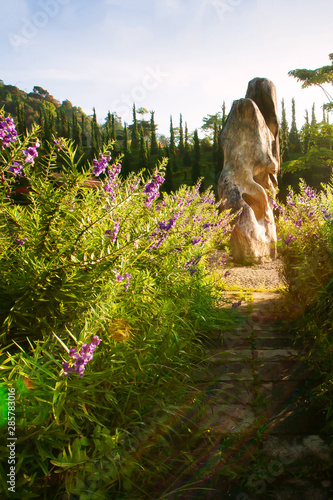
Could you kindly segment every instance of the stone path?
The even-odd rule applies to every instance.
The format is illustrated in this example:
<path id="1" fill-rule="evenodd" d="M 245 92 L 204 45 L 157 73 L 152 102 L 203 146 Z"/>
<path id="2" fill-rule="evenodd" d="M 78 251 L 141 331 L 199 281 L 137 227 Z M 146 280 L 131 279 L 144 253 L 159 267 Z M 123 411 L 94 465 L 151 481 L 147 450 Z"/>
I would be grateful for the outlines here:
<path id="1" fill-rule="evenodd" d="M 323 433 L 324 417 L 311 400 L 310 390 L 315 382 L 301 358 L 301 354 L 285 331 L 287 317 L 280 293 L 252 292 L 235 310 L 240 322 L 238 327 L 228 332 L 216 333 L 207 352 L 205 361 L 193 375 L 193 401 L 196 406 L 192 420 L 210 438 L 197 451 L 196 461 L 188 477 L 199 488 L 187 493 L 180 493 L 170 497 L 185 500 L 203 499 L 262 500 L 270 498 L 277 500 L 333 500 L 333 482 L 330 473 L 331 454 L 327 438 Z M 230 291 L 227 295 L 230 302 L 220 305 L 229 308 L 239 301 L 239 295 Z M 238 472 L 237 480 L 229 481 L 233 470 Z M 243 482 L 238 478 L 244 469 Z"/>

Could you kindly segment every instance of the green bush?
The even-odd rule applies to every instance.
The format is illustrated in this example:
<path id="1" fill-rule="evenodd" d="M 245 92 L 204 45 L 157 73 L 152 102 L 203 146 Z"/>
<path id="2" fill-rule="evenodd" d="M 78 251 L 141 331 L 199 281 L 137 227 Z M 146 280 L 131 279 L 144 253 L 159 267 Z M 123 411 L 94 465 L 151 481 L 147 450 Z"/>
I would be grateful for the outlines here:
<path id="1" fill-rule="evenodd" d="M 326 411 L 329 431 L 333 434 L 333 341 L 332 337 L 333 307 L 333 185 L 322 185 L 322 190 L 318 195 L 302 181 L 300 185 L 300 194 L 289 193 L 286 206 L 279 206 L 280 215 L 278 224 L 279 240 L 279 251 L 282 261 L 282 271 L 284 279 L 287 285 L 292 309 L 297 319 L 292 325 L 292 330 L 302 343 L 305 355 L 310 367 L 317 375 L 319 382 L 314 390 L 314 396 L 318 398 Z"/>
<path id="2" fill-rule="evenodd" d="M 190 421 L 185 428 L 181 423 L 182 410 L 189 402 L 189 374 L 202 355 L 202 334 L 230 322 L 227 312 L 219 316 L 214 309 L 216 297 L 205 269 L 205 258 L 217 242 L 228 241 L 232 216 L 227 211 L 219 215 L 212 191 L 199 194 L 199 185 L 159 197 L 159 188 L 163 181 L 165 163 L 160 164 L 148 180 L 142 172 L 122 180 L 119 164 L 111 164 L 110 152 L 104 151 L 91 167 L 101 182 L 92 180 L 92 171 L 78 171 L 72 142 L 58 139 L 51 144 L 43 144 L 43 154 L 38 154 L 35 129 L 23 142 L 16 138 L 0 152 L 2 179 L 0 190 L 0 330 L 2 349 L 0 353 L 2 425 L 0 479 L 1 488 L 6 491 L 7 458 L 6 437 L 8 387 L 14 388 L 16 396 L 16 427 L 18 460 L 16 464 L 16 498 L 56 498 L 66 491 L 73 498 L 126 498 L 144 494 L 174 466 L 178 458 L 170 459 L 170 441 L 176 436 L 189 436 Z M 102 339 L 81 375 L 66 372 L 75 361 L 73 349 L 77 351 L 79 358 L 93 335 Z M 66 165 L 58 176 L 59 164 Z"/>

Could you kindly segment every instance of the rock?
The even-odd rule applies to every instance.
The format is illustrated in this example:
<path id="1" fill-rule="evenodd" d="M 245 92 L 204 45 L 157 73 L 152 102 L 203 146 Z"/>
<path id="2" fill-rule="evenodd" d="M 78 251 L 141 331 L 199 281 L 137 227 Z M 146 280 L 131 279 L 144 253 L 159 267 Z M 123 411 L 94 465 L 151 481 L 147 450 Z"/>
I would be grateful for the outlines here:
<path id="1" fill-rule="evenodd" d="M 246 98 L 235 101 L 219 137 L 220 146 L 224 153 L 224 164 L 218 183 L 218 198 L 227 201 L 220 209 L 231 208 L 233 213 L 241 212 L 236 218 L 231 237 L 231 252 L 235 262 L 243 263 L 247 261 L 259 263 L 276 258 L 276 230 L 271 200 L 275 196 L 277 184 L 277 176 L 280 167 L 278 127 L 276 93 L 274 84 L 266 79 L 256 78 L 249 83 Z"/>

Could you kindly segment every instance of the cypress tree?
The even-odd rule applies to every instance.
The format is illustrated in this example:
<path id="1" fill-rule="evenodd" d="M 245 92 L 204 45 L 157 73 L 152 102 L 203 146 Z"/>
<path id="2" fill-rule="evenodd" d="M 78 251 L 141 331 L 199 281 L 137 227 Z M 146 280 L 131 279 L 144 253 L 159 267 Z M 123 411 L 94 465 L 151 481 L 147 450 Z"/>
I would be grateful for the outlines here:
<path id="1" fill-rule="evenodd" d="M 45 132 L 46 138 L 47 141 L 51 142 L 55 134 L 55 123 L 54 116 L 51 110 L 50 109 L 46 111 L 45 112 L 45 124 L 47 124 L 47 131 Z"/>
<path id="2" fill-rule="evenodd" d="M 170 158 L 166 166 L 165 176 L 165 180 L 161 188 L 161 192 L 162 191 L 169 193 L 173 190 L 172 169 L 171 168 L 170 162 Z"/>
<path id="3" fill-rule="evenodd" d="M 222 128 L 225 123 L 227 118 L 226 112 L 226 108 L 225 101 L 223 101 L 222 110 Z"/>
<path id="4" fill-rule="evenodd" d="M 61 109 L 60 112 L 60 136 L 65 138 L 68 137 L 68 121 L 64 109 Z"/>
<path id="5" fill-rule="evenodd" d="M 173 130 L 172 116 L 170 116 L 170 142 L 169 147 L 170 157 L 175 155 L 176 153 L 175 141 L 174 128 Z"/>
<path id="6" fill-rule="evenodd" d="M 41 129 L 41 135 L 43 138 L 44 134 L 44 130 L 45 126 L 44 115 L 42 106 L 38 109 L 39 121 L 39 125 Z"/>
<path id="7" fill-rule="evenodd" d="M 288 161 L 289 147 L 289 134 L 288 123 L 286 118 L 286 114 L 284 102 L 284 99 L 282 99 L 282 116 L 280 128 L 280 155 L 282 162 Z"/>
<path id="8" fill-rule="evenodd" d="M 129 150 L 128 133 L 127 125 L 128 124 L 124 123 L 124 132 L 123 147 L 123 151 L 125 154 L 130 152 Z"/>
<path id="9" fill-rule="evenodd" d="M 312 109 L 311 125 L 312 127 L 317 125 L 317 121 L 315 113 L 315 104 L 313 104 Z"/>
<path id="10" fill-rule="evenodd" d="M 136 108 L 134 103 L 133 105 L 133 122 L 131 138 L 131 144 L 132 150 L 134 149 L 138 149 L 139 145 L 141 144 L 140 135 L 138 129 L 136 114 Z"/>
<path id="11" fill-rule="evenodd" d="M 91 151 L 90 156 L 93 158 L 97 158 L 99 154 L 100 148 L 100 134 L 99 127 L 97 121 L 96 111 L 94 107 L 93 109 L 92 129 L 91 136 Z"/>
<path id="12" fill-rule="evenodd" d="M 56 130 L 58 135 L 60 136 L 61 135 L 60 133 L 61 125 L 60 112 L 58 107 L 56 110 Z"/>
<path id="13" fill-rule="evenodd" d="M 139 162 L 139 166 L 140 170 L 144 168 L 146 169 L 148 166 L 148 158 L 146 145 L 144 137 L 144 133 L 142 125 L 140 128 L 140 147 Z"/>
<path id="14" fill-rule="evenodd" d="M 111 116 L 111 139 L 112 141 L 116 141 L 116 137 L 115 122 L 115 118 L 113 113 Z"/>
<path id="15" fill-rule="evenodd" d="M 302 147 L 303 153 L 305 153 L 309 150 L 309 146 L 310 136 L 311 135 L 310 131 L 309 114 L 307 109 L 305 112 L 305 122 L 301 130 L 302 143 Z"/>
<path id="16" fill-rule="evenodd" d="M 296 119 L 295 103 L 295 99 L 293 97 L 292 102 L 292 121 L 290 130 L 289 135 L 289 146 L 290 152 L 295 153 L 300 153 L 301 151 L 300 136 L 297 128 Z"/>
<path id="17" fill-rule="evenodd" d="M 159 152 L 159 148 L 156 136 L 156 126 L 154 120 L 154 111 L 151 111 L 150 131 L 150 154 L 153 155 L 157 154 Z"/>
<path id="18" fill-rule="evenodd" d="M 128 135 L 128 131 L 126 123 L 124 123 L 124 129 L 123 148 L 124 156 L 122 162 L 122 174 L 123 178 L 127 177 L 131 169 L 130 167 L 131 163 L 131 157 L 129 147 Z"/>
<path id="19" fill-rule="evenodd" d="M 83 149 L 87 148 L 88 144 L 87 134 L 86 133 L 84 116 L 85 115 L 81 114 L 81 141 L 82 147 Z"/>
<path id="20" fill-rule="evenodd" d="M 109 110 L 106 118 L 105 129 L 104 137 L 102 142 L 105 144 L 109 143 L 111 140 L 111 124 L 112 120 L 110 111 Z"/>
<path id="21" fill-rule="evenodd" d="M 186 121 L 185 124 L 185 138 L 184 151 L 183 164 L 185 169 L 190 168 L 192 164 L 191 156 L 190 152 L 190 148 L 188 140 L 188 129 Z M 184 180 L 188 179 L 187 178 L 187 174 L 185 170 L 184 175 Z"/>
<path id="22" fill-rule="evenodd" d="M 220 147 L 219 144 L 219 134 L 218 125 L 215 121 L 214 125 L 214 129 L 213 150 L 213 160 L 215 175 L 219 174 L 221 171 L 223 167 L 223 152 Z"/>
<path id="23" fill-rule="evenodd" d="M 183 129 L 182 118 L 182 114 L 180 114 L 180 118 L 179 133 L 179 150 L 181 154 L 184 154 L 184 148 L 185 150 L 184 144 Z"/>
<path id="24" fill-rule="evenodd" d="M 72 133 L 73 139 L 77 148 L 77 150 L 81 155 L 82 151 L 81 132 L 80 127 L 78 123 L 77 115 L 73 110 L 72 115 Z"/>
<path id="25" fill-rule="evenodd" d="M 25 118 L 24 105 L 22 102 L 18 100 L 17 103 L 17 130 L 19 135 L 24 136 L 25 136 L 27 131 L 27 127 Z"/>
<path id="26" fill-rule="evenodd" d="M 192 183 L 194 184 L 197 182 L 201 175 L 200 166 L 200 157 L 201 155 L 200 150 L 200 146 L 197 128 L 194 132 L 194 146 L 193 153 L 192 174 Z"/>

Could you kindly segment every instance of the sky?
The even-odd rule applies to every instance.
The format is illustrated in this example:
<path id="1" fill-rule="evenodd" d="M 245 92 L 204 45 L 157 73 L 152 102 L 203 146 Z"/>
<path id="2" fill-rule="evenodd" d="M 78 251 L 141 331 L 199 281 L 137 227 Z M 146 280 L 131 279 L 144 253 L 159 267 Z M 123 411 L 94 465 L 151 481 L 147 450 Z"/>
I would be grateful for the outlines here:
<path id="1" fill-rule="evenodd" d="M 35 85 L 43 87 L 60 102 L 67 99 L 90 116 L 95 106 L 99 123 L 103 123 L 108 111 L 115 112 L 128 124 L 132 122 L 132 104 L 155 112 L 155 122 L 158 126 L 157 133 L 168 135 L 171 114 L 174 126 L 178 126 L 180 112 L 190 131 L 201 128 L 203 117 L 219 112 L 224 100 L 228 113 L 234 100 L 245 97 L 248 82 L 255 77 L 266 77 L 273 81 L 277 89 L 279 112 L 281 118 L 281 101 L 284 97 L 289 125 L 291 120 L 291 99 L 295 97 L 298 127 L 302 126 L 306 108 L 311 113 L 312 103 L 316 104 L 317 121 L 322 119 L 322 104 L 327 101 L 322 90 L 317 87 L 302 89 L 301 84 L 287 72 L 298 67 L 311 69 L 330 64 L 328 54 L 333 52 L 332 26 L 333 12 L 333 0 L 208 0 L 13 0 L 1 4 L 0 26 L 2 35 L 2 48 L 0 56 L 0 78 L 7 84 L 15 85 L 30 93 Z"/>

